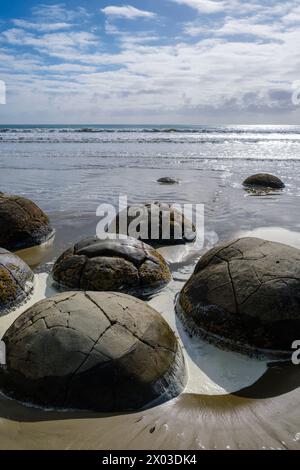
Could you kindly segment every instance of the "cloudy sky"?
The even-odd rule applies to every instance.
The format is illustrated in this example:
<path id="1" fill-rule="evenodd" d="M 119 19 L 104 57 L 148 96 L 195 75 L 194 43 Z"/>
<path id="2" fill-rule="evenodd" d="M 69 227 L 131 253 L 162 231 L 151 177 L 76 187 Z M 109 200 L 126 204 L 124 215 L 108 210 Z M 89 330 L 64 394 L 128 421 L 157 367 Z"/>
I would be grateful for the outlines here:
<path id="1" fill-rule="evenodd" d="M 56 1 L 13 0 L 7 1 L 2 0 L 0 8 L 0 79 L 7 84 L 7 105 L 0 105 L 0 123 L 63 123 L 129 123 L 246 124 L 300 124 L 300 106 L 292 102 L 293 87 L 300 89 L 300 4 L 299 0 L 149 0 L 87 0 L 65 0 L 63 4 Z"/>

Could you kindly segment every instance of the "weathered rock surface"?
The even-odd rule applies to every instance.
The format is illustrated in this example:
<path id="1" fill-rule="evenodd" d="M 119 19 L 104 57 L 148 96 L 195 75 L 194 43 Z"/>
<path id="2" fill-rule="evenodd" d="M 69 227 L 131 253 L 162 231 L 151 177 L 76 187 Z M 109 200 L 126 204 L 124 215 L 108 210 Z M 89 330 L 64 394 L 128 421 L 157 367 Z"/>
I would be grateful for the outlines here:
<path id="1" fill-rule="evenodd" d="M 300 337 L 300 250 L 281 244 L 254 238 L 244 238 L 216 247 L 203 256 L 198 263 L 194 273 L 183 289 L 178 300 L 177 311 L 190 332 L 205 335 L 211 341 L 242 352 L 254 352 L 258 350 L 268 350 L 276 356 L 278 351 L 282 351 L 279 355 L 291 359 L 292 343 Z"/>
<path id="2" fill-rule="evenodd" d="M 18 196 L 0 193 L 0 246 L 10 250 L 16 250 L 24 248 L 28 248 L 45 242 L 55 233 L 49 224 L 49 220 L 46 214 L 33 202 L 25 198 Z"/>
<path id="3" fill-rule="evenodd" d="M 17 256 L 4 249 L 0 248 L 0 315 L 8 312 L 22 304 L 30 295 L 33 289 L 34 274 L 28 266 Z"/>
<path id="4" fill-rule="evenodd" d="M 277 189 L 282 189 L 286 186 L 285 185 L 279 178 L 273 175 L 267 174 L 258 174 L 248 177 L 243 183 L 243 185 L 247 187 L 256 187 L 254 186 L 263 187 Z"/>
<path id="5" fill-rule="evenodd" d="M 4 336 L 7 352 L 7 367 L 0 369 L 0 386 L 3 392 L 13 398 L 41 406 L 58 408 L 92 410 L 106 412 L 117 412 L 140 409 L 154 400 L 166 400 L 180 393 L 185 384 L 185 367 L 181 349 L 171 329 L 159 313 L 140 300 L 123 294 L 86 292 L 69 292 L 41 301 L 21 315 L 10 328 Z"/>
<path id="6" fill-rule="evenodd" d="M 160 245 L 174 245 L 194 242 L 196 238 L 196 229 L 193 223 L 183 215 L 180 211 L 173 208 L 172 205 L 167 203 L 153 202 L 154 203 L 140 204 L 130 206 L 126 209 L 118 214 L 117 218 L 112 223 L 109 228 L 109 232 L 124 233 L 133 237 L 132 231 L 137 232 L 135 237 L 147 243 L 155 246 Z"/>
<path id="7" fill-rule="evenodd" d="M 151 247 L 135 239 L 129 237 L 125 240 L 120 239 L 112 240 L 101 240 L 97 238 L 91 238 L 84 240 L 65 252 L 55 263 L 52 274 L 54 280 L 64 288 L 97 291 L 114 291 L 123 292 L 141 297 L 152 294 L 165 286 L 171 279 L 171 274 L 167 264 L 161 255 Z"/>

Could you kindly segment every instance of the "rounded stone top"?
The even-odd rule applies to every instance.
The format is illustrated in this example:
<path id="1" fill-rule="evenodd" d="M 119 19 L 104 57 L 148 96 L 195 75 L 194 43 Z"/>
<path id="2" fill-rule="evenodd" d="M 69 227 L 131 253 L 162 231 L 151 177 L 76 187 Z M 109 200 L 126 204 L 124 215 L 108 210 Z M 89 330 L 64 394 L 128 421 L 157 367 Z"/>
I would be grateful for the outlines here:
<path id="1" fill-rule="evenodd" d="M 279 178 L 273 175 L 269 174 L 258 174 L 248 177 L 243 183 L 243 185 L 247 187 L 253 187 L 257 186 L 262 187 L 277 189 L 282 189 L 286 186 L 285 185 Z"/>
<path id="2" fill-rule="evenodd" d="M 163 177 L 157 180 L 157 182 L 161 184 L 171 185 L 178 184 L 179 184 L 179 180 L 175 178 L 169 177 Z"/>
<path id="3" fill-rule="evenodd" d="M 34 284 L 33 285 L 34 275 L 29 266 L 17 256 L 2 248 L 0 248 L 0 315 L 3 314 L 8 313 L 13 309 L 22 304 L 30 295 L 33 290 Z"/>
<path id="4" fill-rule="evenodd" d="M 118 412 L 128 410 L 136 410 L 148 405 L 154 400 L 164 400 L 176 396 L 182 389 L 185 384 L 185 368 L 181 349 L 171 329 L 159 313 L 140 300 L 123 294 L 91 292 L 67 292 L 39 302 L 20 316 L 9 329 L 3 339 L 6 345 L 7 355 L 7 367 L 0 369 L 0 385 L 3 392 L 11 397 L 40 406 L 70 409 L 92 410 L 106 412 Z"/>
<path id="5" fill-rule="evenodd" d="M 131 206 L 120 212 L 116 218 L 111 224 L 109 228 L 109 232 L 123 233 L 133 237 L 133 231 L 136 231 L 135 237 L 151 245 L 157 246 L 166 245 L 176 245 L 194 242 L 196 238 L 196 228 L 192 222 L 184 216 L 182 212 L 173 207 L 173 205 L 168 203 L 152 202 L 153 203 L 139 204 Z"/>
<path id="6" fill-rule="evenodd" d="M 286 245 L 255 238 L 242 238 L 213 248 L 200 259 L 191 278 L 186 284 L 180 294 L 177 305 L 177 311 L 190 332 L 205 335 L 211 341 L 229 348 L 249 353 L 259 354 L 259 350 L 268 350 L 272 354 L 291 358 L 292 344 L 295 340 L 300 338 L 300 250 Z"/>
<path id="7" fill-rule="evenodd" d="M 16 250 L 30 247 L 44 243 L 55 233 L 49 224 L 49 220 L 47 216 L 35 203 L 28 199 L 19 196 L 0 193 L 0 246 L 10 250 Z"/>
<path id="8" fill-rule="evenodd" d="M 54 265 L 52 273 L 53 278 L 62 288 L 98 291 L 116 291 L 123 292 L 141 297 L 145 297 L 163 288 L 171 279 L 171 274 L 167 264 L 161 255 L 151 247 L 134 238 L 101 240 L 96 237 L 83 240 L 61 255 Z"/>

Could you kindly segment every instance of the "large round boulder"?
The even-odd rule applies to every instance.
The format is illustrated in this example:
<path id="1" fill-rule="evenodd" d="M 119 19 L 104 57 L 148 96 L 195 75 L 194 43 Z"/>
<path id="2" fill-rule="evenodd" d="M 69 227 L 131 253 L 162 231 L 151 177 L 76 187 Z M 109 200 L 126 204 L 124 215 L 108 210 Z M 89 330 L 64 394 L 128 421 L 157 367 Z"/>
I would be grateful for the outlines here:
<path id="1" fill-rule="evenodd" d="M 8 330 L 3 339 L 6 345 L 6 355 L 7 365 L 0 370 L 0 385 L 2 392 L 11 397 L 21 401 L 44 407 L 90 410 L 105 412 L 119 412 L 127 410 L 136 410 L 151 404 L 155 400 L 162 401 L 177 396 L 182 390 L 185 384 L 185 366 L 181 349 L 172 331 L 160 314 L 140 300 L 123 294 L 91 292 L 69 292 L 41 301 L 21 315 Z"/>
<path id="2" fill-rule="evenodd" d="M 13 309 L 17 307 L 27 300 L 33 290 L 34 284 L 33 285 L 34 275 L 30 268 L 17 256 L 2 248 L 0 248 L 0 315 L 10 312 Z"/>
<path id="3" fill-rule="evenodd" d="M 13 251 L 42 244 L 50 238 L 54 232 L 49 224 L 49 220 L 46 214 L 34 203 L 28 199 L 19 196 L 0 193 L 0 246 Z"/>
<path id="4" fill-rule="evenodd" d="M 126 209 L 120 212 L 116 218 L 110 225 L 108 231 L 125 234 L 139 239 L 151 245 L 157 246 L 164 245 L 176 245 L 194 242 L 196 238 L 196 229 L 194 225 L 182 212 L 172 205 L 168 203 L 152 202 L 154 203 L 140 204 L 130 206 Z"/>
<path id="5" fill-rule="evenodd" d="M 99 291 L 116 291 L 143 297 L 158 291 L 164 287 L 171 279 L 171 273 L 164 259 L 156 250 L 140 241 L 132 238 L 120 239 L 108 239 L 104 240 L 94 237 L 82 241 L 62 254 L 55 264 L 52 273 L 53 278 L 61 287 L 69 289 Z"/>
<path id="6" fill-rule="evenodd" d="M 196 333 L 221 346 L 238 351 L 258 355 L 262 354 L 291 359 L 292 353 L 292 343 L 300 338 L 300 250 L 286 245 L 255 238 L 243 238 L 215 247 L 200 259 L 192 276 L 180 293 L 177 304 L 177 311 L 191 335 Z"/>
<path id="7" fill-rule="evenodd" d="M 254 187 L 262 187 L 276 189 L 282 189 L 286 186 L 285 185 L 279 178 L 273 175 L 269 174 L 258 174 L 250 176 L 243 183 L 244 186 L 249 188 Z"/>

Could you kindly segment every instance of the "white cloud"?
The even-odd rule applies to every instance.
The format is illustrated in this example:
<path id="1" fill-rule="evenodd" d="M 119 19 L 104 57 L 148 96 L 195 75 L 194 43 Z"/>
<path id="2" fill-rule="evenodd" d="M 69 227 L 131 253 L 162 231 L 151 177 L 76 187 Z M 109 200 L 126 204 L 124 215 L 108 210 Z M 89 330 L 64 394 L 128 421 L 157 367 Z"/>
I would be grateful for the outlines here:
<path id="1" fill-rule="evenodd" d="M 211 29 L 210 32 L 213 35 L 226 37 L 227 36 L 238 36 L 240 37 L 244 35 L 249 36 L 254 36 L 255 39 L 259 39 L 261 38 L 271 40 L 281 40 L 282 36 L 282 25 L 274 23 L 265 24 L 263 23 L 257 22 L 255 17 L 246 19 L 242 18 L 235 18 L 227 17 L 222 27 L 215 29 Z"/>
<path id="2" fill-rule="evenodd" d="M 296 110 L 292 103 L 291 84 L 300 77 L 299 53 L 295 45 L 300 42 L 300 28 L 295 24 L 297 1 L 291 0 L 285 4 L 260 2 L 259 7 L 255 1 L 249 0 L 242 10 L 231 10 L 224 15 L 201 23 L 202 18 L 197 15 L 195 22 L 189 24 L 191 36 L 184 36 L 167 38 L 155 35 L 155 31 L 142 32 L 122 31 L 113 28 L 107 23 L 107 33 L 114 34 L 119 48 L 117 53 L 105 48 L 105 40 L 85 30 L 57 32 L 26 31 L 22 28 L 9 29 L 0 35 L 0 40 L 7 48 L 3 48 L 0 57 L 0 77 L 9 84 L 10 104 L 5 108 L 6 118 L 33 121 L 65 119 L 65 122 L 73 122 L 79 119 L 86 122 L 135 122 L 167 121 L 209 122 L 225 122 L 234 119 L 245 122 L 247 116 L 255 121 L 292 122 L 300 119 L 300 106 Z M 13 46 L 24 46 L 20 49 Z"/>
<path id="3" fill-rule="evenodd" d="M 81 19 L 89 16 L 85 8 L 79 7 L 72 10 L 67 8 L 62 4 L 56 4 L 52 5 L 46 4 L 41 4 L 33 7 L 32 12 L 34 16 L 48 21 L 72 21 L 76 19 Z"/>
<path id="4" fill-rule="evenodd" d="M 33 70 L 40 71 L 45 71 L 63 73 L 76 72 L 81 74 L 82 73 L 87 73 L 96 72 L 97 68 L 93 66 L 90 66 L 79 64 L 62 63 L 57 65 L 42 66 L 38 65 L 34 67 L 33 66 Z"/>
<path id="5" fill-rule="evenodd" d="M 211 33 L 211 28 L 207 26 L 199 25 L 195 22 L 190 22 L 185 24 L 183 30 L 185 34 L 189 36 L 194 37 L 198 36 L 202 34 Z"/>
<path id="6" fill-rule="evenodd" d="M 156 16 L 155 13 L 138 9 L 132 6 L 128 5 L 125 5 L 120 7 L 118 6 L 108 6 L 102 9 L 101 11 L 106 15 L 110 17 L 121 18 L 131 19 L 144 18 L 152 18 Z"/>
<path id="7" fill-rule="evenodd" d="M 300 6 L 296 6 L 296 7 L 292 9 L 284 16 L 283 16 L 282 20 L 284 24 L 289 25 L 299 24 L 300 22 Z"/>
<path id="8" fill-rule="evenodd" d="M 243 15 L 256 14 L 263 12 L 267 10 L 271 12 L 271 16 L 278 14 L 280 14 L 288 9 L 288 6 L 278 4 L 278 0 L 270 0 L 268 5 L 263 4 L 260 0 L 249 0 L 246 2 L 243 0 L 168 0 L 174 3 L 187 6 L 196 10 L 200 13 L 208 15 L 212 15 L 217 13 L 232 14 L 239 17 Z"/>
<path id="9" fill-rule="evenodd" d="M 24 20 L 19 19 L 15 19 L 11 21 L 13 22 L 13 24 L 19 28 L 23 28 L 26 29 L 39 31 L 44 32 L 48 32 L 61 30 L 68 29 L 72 28 L 74 26 L 70 23 L 35 23 Z"/>
<path id="10" fill-rule="evenodd" d="M 17 28 L 14 28 L 7 30 L 0 34 L 0 40 L 5 42 L 10 45 L 30 46 L 49 55 L 56 56 L 63 55 L 67 56 L 73 53 L 80 54 L 84 50 L 98 43 L 97 38 L 94 34 L 85 31 L 79 32 L 55 32 L 39 35 Z"/>
<path id="11" fill-rule="evenodd" d="M 225 10 L 226 8 L 226 3 L 224 1 L 212 0 L 170 0 L 172 1 L 179 4 L 185 5 L 197 10 L 198 12 L 206 14 L 212 14 L 220 12 Z"/>

